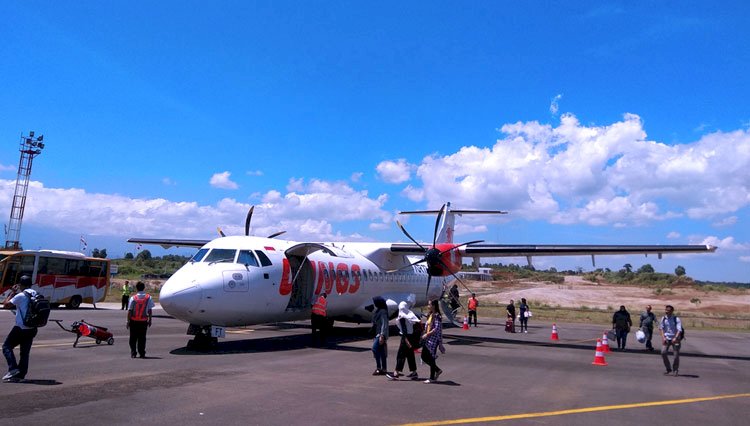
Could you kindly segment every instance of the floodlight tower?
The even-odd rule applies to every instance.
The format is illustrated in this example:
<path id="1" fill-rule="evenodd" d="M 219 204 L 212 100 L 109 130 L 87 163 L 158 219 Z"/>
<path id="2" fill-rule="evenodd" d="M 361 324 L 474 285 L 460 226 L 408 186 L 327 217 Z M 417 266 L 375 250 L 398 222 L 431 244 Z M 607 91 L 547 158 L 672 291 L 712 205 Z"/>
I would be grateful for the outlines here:
<path id="1" fill-rule="evenodd" d="M 30 175 L 34 157 L 40 154 L 44 148 L 43 135 L 36 137 L 34 131 L 30 131 L 28 136 L 21 136 L 20 149 L 21 154 L 18 169 L 17 178 L 10 216 L 9 226 L 6 230 L 6 236 L 5 249 L 20 250 L 20 232 L 27 194 Z"/>

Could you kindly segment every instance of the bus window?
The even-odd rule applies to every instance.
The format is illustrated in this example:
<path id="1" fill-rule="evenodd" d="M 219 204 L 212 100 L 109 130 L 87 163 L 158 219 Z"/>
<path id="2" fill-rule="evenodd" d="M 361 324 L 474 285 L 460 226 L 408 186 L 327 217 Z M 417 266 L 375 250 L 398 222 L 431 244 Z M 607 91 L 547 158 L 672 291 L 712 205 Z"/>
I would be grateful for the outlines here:
<path id="1" fill-rule="evenodd" d="M 213 249 L 203 260 L 203 262 L 215 263 L 219 263 L 234 262 L 236 250 L 230 249 Z"/>
<path id="2" fill-rule="evenodd" d="M 52 275 L 64 275 L 66 270 L 65 265 L 66 261 L 62 258 L 50 257 L 40 257 L 40 267 L 44 261 L 44 263 L 46 266 L 46 273 Z"/>
<path id="3" fill-rule="evenodd" d="M 29 275 L 30 277 L 33 273 L 34 269 L 34 264 L 35 256 L 31 255 L 32 256 L 26 255 L 24 256 L 20 256 L 20 268 L 21 272 Z"/>
<path id="4" fill-rule="evenodd" d="M 253 266 L 257 267 L 259 266 L 258 262 L 256 258 L 251 250 L 240 250 L 238 258 L 237 263 L 243 264 L 247 266 Z"/>
<path id="5" fill-rule="evenodd" d="M 203 248 L 199 250 L 198 251 L 191 259 L 192 262 L 200 262 L 209 250 L 205 248 Z"/>
<path id="6" fill-rule="evenodd" d="M 66 260 L 65 275 L 80 275 L 83 265 L 83 261 L 79 260 L 73 260 L 70 259 Z"/>

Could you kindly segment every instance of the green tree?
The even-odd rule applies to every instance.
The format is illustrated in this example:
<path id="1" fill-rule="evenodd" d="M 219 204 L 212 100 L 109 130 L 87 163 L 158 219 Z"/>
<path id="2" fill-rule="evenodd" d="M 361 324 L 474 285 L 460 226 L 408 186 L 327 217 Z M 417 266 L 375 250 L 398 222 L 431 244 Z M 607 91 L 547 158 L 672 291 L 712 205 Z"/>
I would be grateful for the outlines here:
<path id="1" fill-rule="evenodd" d="M 136 256 L 136 260 L 149 260 L 153 257 L 148 249 L 144 249 Z"/>
<path id="2" fill-rule="evenodd" d="M 654 273 L 655 271 L 651 264 L 645 264 L 637 270 L 638 275 L 639 274 L 644 273 Z"/>
<path id="3" fill-rule="evenodd" d="M 686 273 L 686 271 L 684 267 L 680 265 L 678 265 L 675 269 L 675 275 L 679 277 L 684 276 Z"/>
<path id="4" fill-rule="evenodd" d="M 632 272 L 632 268 L 633 268 L 631 264 L 627 263 L 622 267 L 624 268 L 626 273 L 628 273 L 628 274 Z"/>
<path id="5" fill-rule="evenodd" d="M 133 253 L 129 252 L 125 254 L 124 258 L 130 260 L 134 259 Z"/>

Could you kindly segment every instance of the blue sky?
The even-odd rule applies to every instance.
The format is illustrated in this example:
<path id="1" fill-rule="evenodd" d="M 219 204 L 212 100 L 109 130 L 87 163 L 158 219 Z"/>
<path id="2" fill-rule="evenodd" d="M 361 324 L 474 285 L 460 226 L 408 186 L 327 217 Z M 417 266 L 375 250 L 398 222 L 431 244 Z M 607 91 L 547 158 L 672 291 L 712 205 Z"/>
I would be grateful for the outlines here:
<path id="1" fill-rule="evenodd" d="M 21 135 L 33 130 L 45 136 L 46 150 L 35 160 L 21 237 L 23 246 L 78 250 L 79 237 L 117 257 L 135 248 L 123 241 L 129 237 L 213 238 L 219 225 L 227 233 L 241 234 L 246 208 L 257 205 L 252 231 L 260 236 L 286 229 L 291 240 L 405 241 L 394 223 L 398 210 L 438 207 L 447 200 L 456 208 L 509 209 L 510 215 L 497 219 L 460 217 L 457 239 L 478 239 L 501 243 L 714 244 L 720 247 L 714 256 L 597 258 L 597 266 L 619 269 L 624 263 L 652 265 L 665 273 L 682 264 L 695 279 L 750 282 L 750 172 L 750 107 L 748 3 L 744 2 L 530 2 L 382 2 L 375 4 L 325 1 L 123 2 L 119 3 L 28 1 L 0 3 L 0 80 L 0 205 L 8 223 Z M 588 258 L 539 258 L 536 267 L 592 267 Z M 430 219 L 402 218 L 411 234 L 427 241 L 433 226 Z"/>

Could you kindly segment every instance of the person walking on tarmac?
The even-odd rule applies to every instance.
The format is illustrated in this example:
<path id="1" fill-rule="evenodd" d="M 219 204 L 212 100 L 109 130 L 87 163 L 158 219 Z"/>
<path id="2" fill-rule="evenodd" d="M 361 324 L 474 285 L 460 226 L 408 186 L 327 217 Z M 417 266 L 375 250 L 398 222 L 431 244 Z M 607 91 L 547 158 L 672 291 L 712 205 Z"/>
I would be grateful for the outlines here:
<path id="1" fill-rule="evenodd" d="M 430 366 L 430 377 L 423 382 L 425 383 L 431 383 L 437 380 L 443 371 L 436 365 L 437 351 L 445 352 L 442 342 L 442 320 L 438 300 L 431 300 L 428 306 L 429 310 L 429 314 L 425 326 L 425 332 L 422 336 L 422 342 L 421 357 L 424 362 Z"/>
<path id="2" fill-rule="evenodd" d="M 320 345 L 325 345 L 327 338 L 327 314 L 326 310 L 327 306 L 327 295 L 324 291 L 318 298 L 312 307 L 311 316 L 311 339 L 314 346 L 318 340 Z M 318 331 L 316 335 L 316 330 Z"/>
<path id="3" fill-rule="evenodd" d="M 137 294 L 133 295 L 129 300 L 127 321 L 126 327 L 130 330 L 130 338 L 129 343 L 131 351 L 131 358 L 135 358 L 138 352 L 141 358 L 145 358 L 146 337 L 148 328 L 152 322 L 152 311 L 154 307 L 154 302 L 150 295 L 145 292 L 145 284 L 140 281 L 136 284 Z"/>
<path id="4" fill-rule="evenodd" d="M 644 333 L 646 338 L 645 343 L 648 351 L 653 351 L 652 338 L 653 334 L 654 324 L 656 320 L 655 315 L 652 311 L 652 306 L 647 304 L 646 311 L 642 312 L 640 316 L 640 322 L 639 326 Z"/>
<path id="5" fill-rule="evenodd" d="M 2 378 L 3 382 L 17 382 L 23 380 L 27 374 L 31 347 L 34 339 L 37 333 L 37 328 L 24 325 L 24 318 L 29 308 L 29 303 L 32 297 L 35 297 L 37 292 L 31 288 L 32 284 L 31 278 L 27 275 L 23 275 L 20 279 L 18 285 L 13 287 L 14 293 L 8 296 L 3 302 L 3 307 L 7 309 L 11 309 L 15 308 L 15 324 L 6 338 L 2 346 L 2 350 L 8 364 L 8 372 Z M 20 346 L 20 359 L 18 364 L 13 351 L 16 346 Z"/>
<path id="6" fill-rule="evenodd" d="M 400 337 L 400 344 L 398 349 L 396 367 L 393 374 L 386 374 L 387 378 L 391 380 L 397 380 L 399 376 L 403 376 L 403 367 L 407 361 L 410 372 L 406 377 L 410 379 L 417 379 L 418 377 L 416 362 L 413 348 L 417 347 L 421 336 L 415 334 L 415 324 L 420 323 L 420 319 L 410 310 L 407 301 L 401 301 L 398 306 L 399 310 L 397 321 Z"/>
<path id="7" fill-rule="evenodd" d="M 616 335 L 618 350 L 625 351 L 626 349 L 627 336 L 632 325 L 632 321 L 629 313 L 626 309 L 624 305 L 621 305 L 619 310 L 614 313 L 612 321 L 612 325 Z"/>
<path id="8" fill-rule="evenodd" d="M 385 300 L 380 295 L 373 298 L 373 303 L 376 309 L 372 320 L 375 332 L 375 337 L 373 343 L 372 350 L 376 363 L 376 369 L 372 375 L 385 375 L 387 371 L 387 355 L 388 351 L 387 344 L 387 340 L 389 336 L 389 323 L 387 304 Z"/>
<path id="9" fill-rule="evenodd" d="M 477 327 L 477 313 L 478 301 L 475 294 L 476 293 L 472 293 L 470 298 L 468 302 L 468 322 L 470 326 L 473 318 L 474 322 L 474 327 Z"/>
<path id="10" fill-rule="evenodd" d="M 122 288 L 122 296 L 121 301 L 122 303 L 121 310 L 125 310 L 128 309 L 128 306 L 131 294 L 131 289 L 129 285 L 129 281 L 127 280 L 126 280 Z"/>

